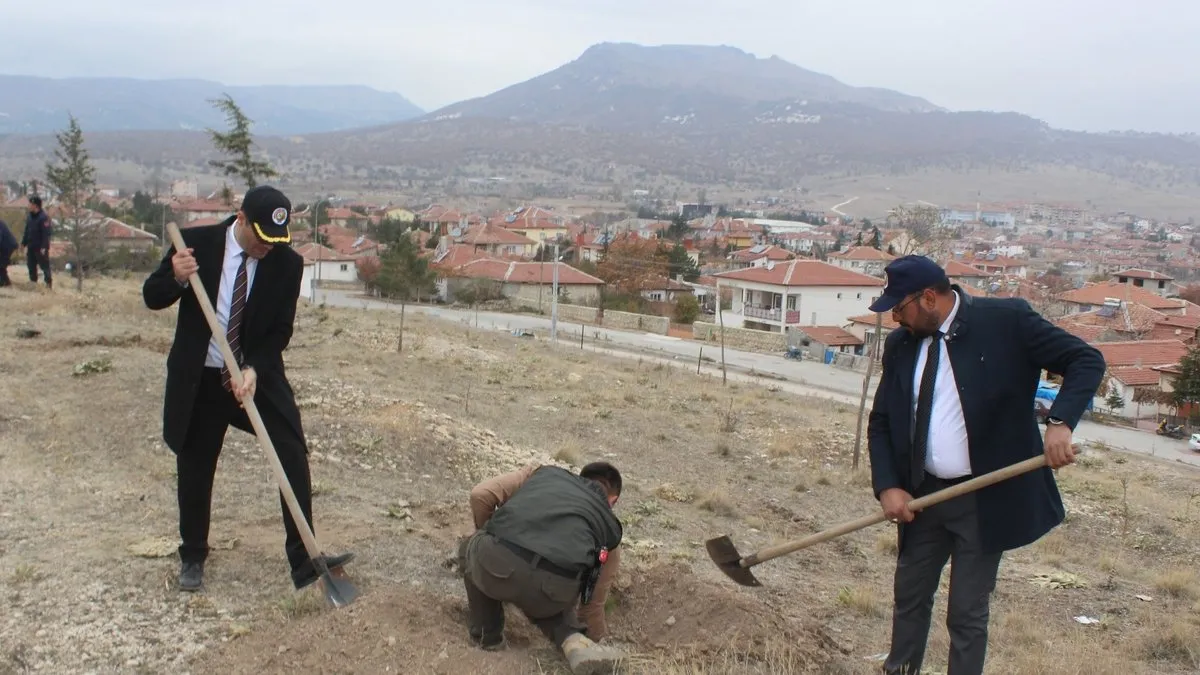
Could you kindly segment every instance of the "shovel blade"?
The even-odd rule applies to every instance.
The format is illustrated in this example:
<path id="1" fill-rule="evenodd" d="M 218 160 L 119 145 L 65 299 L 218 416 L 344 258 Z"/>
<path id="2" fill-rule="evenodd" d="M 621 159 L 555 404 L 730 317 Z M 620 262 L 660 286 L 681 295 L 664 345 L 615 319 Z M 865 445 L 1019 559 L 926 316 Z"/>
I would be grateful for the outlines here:
<path id="1" fill-rule="evenodd" d="M 706 542 L 706 548 L 710 557 L 723 573 L 738 584 L 751 587 L 757 587 L 762 585 L 748 568 L 742 565 L 742 558 L 736 547 L 728 535 L 711 539 Z"/>
<path id="2" fill-rule="evenodd" d="M 342 569 L 338 568 L 327 568 L 321 576 L 321 582 L 327 602 L 333 607 L 338 608 L 351 604 L 359 595 L 358 590 Z"/>

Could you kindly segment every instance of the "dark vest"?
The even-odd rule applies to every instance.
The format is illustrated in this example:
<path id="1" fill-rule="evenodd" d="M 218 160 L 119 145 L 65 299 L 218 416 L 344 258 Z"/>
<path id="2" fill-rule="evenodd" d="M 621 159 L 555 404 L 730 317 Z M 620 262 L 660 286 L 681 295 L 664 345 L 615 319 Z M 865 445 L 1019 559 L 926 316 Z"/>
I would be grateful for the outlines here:
<path id="1" fill-rule="evenodd" d="M 535 471 L 508 501 L 493 513 L 484 528 L 490 534 L 540 555 L 545 559 L 566 569 L 580 571 L 594 566 L 601 546 L 613 551 L 622 539 L 622 526 L 609 505 L 602 485 L 555 466 L 544 466 Z"/>

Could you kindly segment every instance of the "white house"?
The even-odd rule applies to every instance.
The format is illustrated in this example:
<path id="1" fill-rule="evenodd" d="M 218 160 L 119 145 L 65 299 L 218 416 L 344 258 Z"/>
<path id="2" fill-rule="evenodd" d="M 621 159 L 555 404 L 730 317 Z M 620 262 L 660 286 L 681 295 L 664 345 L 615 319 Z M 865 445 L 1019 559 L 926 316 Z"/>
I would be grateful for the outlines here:
<path id="1" fill-rule="evenodd" d="M 883 279 L 845 269 L 820 261 L 808 259 L 798 259 L 790 261 L 724 272 L 712 275 L 720 287 L 734 290 L 731 309 L 722 313 L 726 326 L 781 332 L 788 326 L 844 326 L 850 317 L 862 314 L 873 300 L 882 293 Z"/>
<path id="2" fill-rule="evenodd" d="M 321 283 L 335 282 L 340 283 L 355 283 L 359 281 L 355 257 L 339 253 L 331 248 L 310 242 L 306 242 L 295 247 L 296 252 L 304 258 L 304 271 L 302 279 L 302 295 L 311 298 L 315 280 Z"/>

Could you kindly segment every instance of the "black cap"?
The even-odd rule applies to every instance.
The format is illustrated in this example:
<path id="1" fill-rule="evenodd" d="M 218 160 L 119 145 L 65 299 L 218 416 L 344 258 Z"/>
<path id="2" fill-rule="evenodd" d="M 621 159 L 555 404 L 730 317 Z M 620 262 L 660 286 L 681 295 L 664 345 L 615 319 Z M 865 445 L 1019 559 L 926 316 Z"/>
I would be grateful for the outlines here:
<path id="1" fill-rule="evenodd" d="M 281 191 L 269 186 L 257 186 L 247 191 L 244 196 L 241 207 L 247 219 L 249 227 L 261 241 L 271 244 L 289 244 L 291 240 L 289 227 L 291 212 L 291 202 Z"/>
<path id="2" fill-rule="evenodd" d="M 886 282 L 881 296 L 869 306 L 871 312 L 885 312 L 891 310 L 906 297 L 947 280 L 946 272 L 936 263 L 927 257 L 916 255 L 907 255 L 892 261 L 885 269 Z"/>

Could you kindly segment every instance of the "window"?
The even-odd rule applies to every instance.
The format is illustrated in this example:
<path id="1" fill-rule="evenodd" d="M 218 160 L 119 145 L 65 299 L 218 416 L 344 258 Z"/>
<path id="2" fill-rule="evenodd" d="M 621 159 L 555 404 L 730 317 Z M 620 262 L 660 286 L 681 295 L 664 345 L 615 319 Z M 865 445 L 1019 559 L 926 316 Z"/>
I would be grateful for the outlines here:
<path id="1" fill-rule="evenodd" d="M 862 293 L 860 292 L 856 294 L 856 299 L 861 300 L 862 298 Z"/>
<path id="2" fill-rule="evenodd" d="M 839 292 L 837 294 L 837 299 L 842 299 L 842 294 L 843 293 Z"/>
<path id="3" fill-rule="evenodd" d="M 344 272 L 348 271 L 348 264 L 344 263 L 340 265 L 340 271 Z"/>

